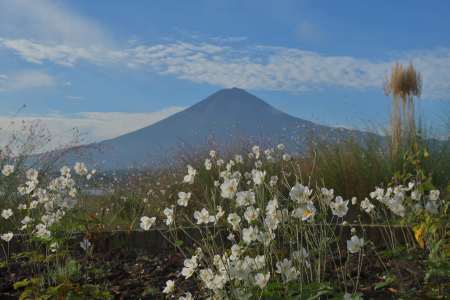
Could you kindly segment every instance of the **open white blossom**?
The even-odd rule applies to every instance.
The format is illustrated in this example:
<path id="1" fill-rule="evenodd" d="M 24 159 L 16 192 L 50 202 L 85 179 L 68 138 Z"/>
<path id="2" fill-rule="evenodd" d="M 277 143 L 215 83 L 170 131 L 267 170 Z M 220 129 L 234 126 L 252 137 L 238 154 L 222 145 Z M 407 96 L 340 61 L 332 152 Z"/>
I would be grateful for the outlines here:
<path id="1" fill-rule="evenodd" d="M 256 274 L 254 278 L 255 279 L 255 283 L 259 288 L 264 289 L 266 286 L 270 278 L 270 272 L 269 272 L 265 274 L 261 273 Z"/>
<path id="2" fill-rule="evenodd" d="M 85 164 L 81 162 L 77 162 L 76 164 L 75 162 L 74 169 L 75 173 L 81 176 L 84 176 L 88 174 L 88 170 Z"/>
<path id="3" fill-rule="evenodd" d="M 140 218 L 140 226 L 143 230 L 147 231 L 148 230 L 153 226 L 156 221 L 156 217 L 150 217 L 144 216 Z"/>
<path id="4" fill-rule="evenodd" d="M 292 201 L 294 201 L 300 204 L 302 203 L 306 203 L 308 202 L 313 191 L 306 186 L 301 185 L 303 184 L 296 183 L 291 189 L 289 195 Z"/>
<path id="5" fill-rule="evenodd" d="M 255 185 L 260 185 L 264 183 L 264 179 L 266 175 L 266 172 L 264 171 L 254 169 L 253 171 L 252 169 L 252 178 Z"/>
<path id="6" fill-rule="evenodd" d="M 244 161 L 243 156 L 241 155 L 235 155 L 234 159 L 237 164 L 242 164 Z"/>
<path id="7" fill-rule="evenodd" d="M 337 196 L 335 200 L 335 201 L 330 203 L 330 206 L 332 210 L 333 215 L 340 217 L 344 217 L 347 214 L 348 210 L 348 206 L 349 200 L 344 201 L 342 197 L 341 196 Z"/>
<path id="8" fill-rule="evenodd" d="M 360 206 L 365 212 L 369 214 L 374 210 L 375 206 L 372 204 L 368 198 L 365 198 L 365 200 L 361 201 Z"/>
<path id="9" fill-rule="evenodd" d="M 259 208 L 254 208 L 253 206 L 249 206 L 244 213 L 244 218 L 248 221 L 246 222 L 250 223 L 254 221 L 258 218 L 259 214 Z"/>
<path id="10" fill-rule="evenodd" d="M 350 240 L 347 240 L 347 249 L 351 254 L 357 253 L 361 250 L 364 245 L 364 239 L 359 237 L 355 235 L 353 235 Z"/>
<path id="11" fill-rule="evenodd" d="M 439 199 L 440 195 L 440 191 L 438 190 L 431 190 L 429 194 L 429 200 L 434 201 L 440 200 Z"/>
<path id="12" fill-rule="evenodd" d="M 14 235 L 12 232 L 10 232 L 0 235 L 1 240 L 2 240 L 8 243 L 9 242 L 11 241 Z"/>
<path id="13" fill-rule="evenodd" d="M 167 225 L 171 225 L 173 223 L 174 219 L 174 212 L 173 208 L 165 208 L 163 212 L 166 217 L 166 219 L 165 224 Z"/>
<path id="14" fill-rule="evenodd" d="M 181 273 L 186 279 L 190 278 L 194 273 L 198 265 L 197 258 L 197 256 L 194 256 L 190 259 L 185 259 L 184 264 L 184 266 Z"/>
<path id="15" fill-rule="evenodd" d="M 187 207 L 188 205 L 188 203 L 191 197 L 191 193 L 189 192 L 179 192 L 178 194 L 178 198 L 177 203 L 180 207 L 181 206 Z"/>
<path id="16" fill-rule="evenodd" d="M 302 204 L 294 210 L 293 209 L 292 216 L 296 218 L 301 218 L 303 222 L 304 221 L 312 220 L 312 219 L 316 214 L 316 209 L 312 201 L 308 201 L 308 203 L 304 204 Z"/>
<path id="17" fill-rule="evenodd" d="M 292 261 L 286 258 L 282 261 L 280 261 L 276 263 L 276 273 L 281 274 L 284 282 L 289 282 L 294 280 L 297 279 L 299 273 L 296 269 L 292 264 Z"/>
<path id="18" fill-rule="evenodd" d="M 235 195 L 237 191 L 238 184 L 238 180 L 233 178 L 234 179 L 225 179 L 225 181 L 221 184 L 220 189 L 221 187 L 221 196 L 226 199 L 232 199 Z"/>
<path id="19" fill-rule="evenodd" d="M 203 224 L 207 224 L 211 222 L 214 222 L 215 220 L 214 216 L 211 216 L 206 208 L 204 208 L 200 211 L 195 211 L 194 213 L 194 217 L 197 221 L 198 226 L 199 225 Z"/>
<path id="20" fill-rule="evenodd" d="M 168 294 L 170 294 L 174 292 L 175 288 L 175 282 L 172 280 L 167 280 L 166 283 L 166 285 L 164 289 L 163 288 L 163 293 Z"/>
<path id="21" fill-rule="evenodd" d="M 26 178 L 31 181 L 37 181 L 38 175 L 39 175 L 38 171 L 32 168 L 28 170 L 27 170 L 26 174 Z"/>
<path id="22" fill-rule="evenodd" d="M 14 173 L 15 168 L 14 165 L 4 165 L 2 169 L 2 174 L 5 176 L 9 176 Z"/>
<path id="23" fill-rule="evenodd" d="M 251 191 L 241 191 L 237 193 L 236 194 L 236 204 L 238 207 L 243 206 L 248 206 L 254 204 L 255 204 L 255 193 Z"/>
<path id="24" fill-rule="evenodd" d="M 211 170 L 212 168 L 212 163 L 210 159 L 205 159 L 204 164 L 205 169 L 207 170 Z"/>
<path id="25" fill-rule="evenodd" d="M 185 183 L 192 184 L 194 183 L 195 175 L 196 177 L 197 171 L 190 165 L 187 166 L 188 173 L 184 178 L 184 180 L 183 180 Z"/>
<path id="26" fill-rule="evenodd" d="M 241 217 L 237 214 L 236 213 L 232 213 L 228 215 L 227 219 L 228 223 L 232 225 L 233 230 L 237 230 L 239 229 L 239 225 L 241 221 Z"/>
<path id="27" fill-rule="evenodd" d="M 257 227 L 251 226 L 247 228 L 244 228 L 242 231 L 242 238 L 245 243 L 249 244 L 252 242 L 257 240 L 258 234 L 259 231 Z"/>
<path id="28" fill-rule="evenodd" d="M 9 219 L 13 214 L 13 213 L 12 209 L 4 209 L 1 214 L 2 218 L 7 219 Z"/>

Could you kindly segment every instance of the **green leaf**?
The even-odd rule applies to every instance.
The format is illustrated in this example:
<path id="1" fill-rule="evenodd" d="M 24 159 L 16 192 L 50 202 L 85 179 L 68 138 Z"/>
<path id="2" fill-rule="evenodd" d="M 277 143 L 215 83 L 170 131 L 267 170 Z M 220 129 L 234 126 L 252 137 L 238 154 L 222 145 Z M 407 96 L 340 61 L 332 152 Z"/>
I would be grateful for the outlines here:
<path id="1" fill-rule="evenodd" d="M 395 276 L 391 275 L 388 275 L 385 280 L 376 284 L 374 288 L 376 290 L 382 289 L 387 287 L 389 286 L 396 281 L 396 280 Z"/>
<path id="2" fill-rule="evenodd" d="M 14 283 L 13 286 L 13 287 L 15 290 L 26 287 L 29 285 L 30 285 L 31 281 L 27 278 L 26 278 L 22 280 Z"/>

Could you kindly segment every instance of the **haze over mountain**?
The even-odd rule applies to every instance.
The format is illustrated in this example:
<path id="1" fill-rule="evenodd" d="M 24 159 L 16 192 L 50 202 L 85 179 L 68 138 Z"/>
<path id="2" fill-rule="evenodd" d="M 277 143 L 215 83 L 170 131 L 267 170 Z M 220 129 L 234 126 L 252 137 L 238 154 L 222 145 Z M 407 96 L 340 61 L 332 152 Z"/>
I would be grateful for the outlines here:
<path id="1" fill-rule="evenodd" d="M 294 117 L 271 106 L 262 100 L 242 89 L 235 88 L 221 90 L 192 106 L 154 124 L 136 131 L 111 139 L 79 148 L 79 152 L 90 164 L 94 163 L 100 169 L 115 169 L 142 168 L 156 166 L 172 161 L 181 153 L 185 153 L 191 150 L 226 149 L 237 148 L 246 144 L 257 143 L 266 146 L 284 143 L 291 152 L 298 153 L 306 149 L 308 138 L 315 136 L 320 136 L 332 142 L 353 135 L 361 137 L 368 133 L 339 128 L 328 127 Z M 64 160 L 74 160 L 73 154 L 65 156 Z"/>

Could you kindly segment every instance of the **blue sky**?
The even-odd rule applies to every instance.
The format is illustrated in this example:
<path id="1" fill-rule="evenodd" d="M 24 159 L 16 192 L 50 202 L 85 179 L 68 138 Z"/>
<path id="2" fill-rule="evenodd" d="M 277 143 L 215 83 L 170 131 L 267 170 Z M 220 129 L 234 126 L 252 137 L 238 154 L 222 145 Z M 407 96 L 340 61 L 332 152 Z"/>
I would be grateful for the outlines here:
<path id="1" fill-rule="evenodd" d="M 151 124 L 204 98 L 218 89 L 235 86 L 247 89 L 276 107 L 293 115 L 325 124 L 353 127 L 372 127 L 384 124 L 389 116 L 390 99 L 383 94 L 382 83 L 390 67 L 396 61 L 404 63 L 412 61 L 423 74 L 424 88 L 422 100 L 419 104 L 419 116 L 441 133 L 446 133 L 442 124 L 448 121 L 450 111 L 450 4 L 446 1 L 350 1 L 135 1 L 0 0 L 0 126 L 8 128 L 8 122 L 19 117 L 31 121 L 39 118 L 58 136 L 65 137 L 72 127 L 80 128 L 88 141 L 107 138 Z M 16 113 L 24 103 L 27 107 Z"/>

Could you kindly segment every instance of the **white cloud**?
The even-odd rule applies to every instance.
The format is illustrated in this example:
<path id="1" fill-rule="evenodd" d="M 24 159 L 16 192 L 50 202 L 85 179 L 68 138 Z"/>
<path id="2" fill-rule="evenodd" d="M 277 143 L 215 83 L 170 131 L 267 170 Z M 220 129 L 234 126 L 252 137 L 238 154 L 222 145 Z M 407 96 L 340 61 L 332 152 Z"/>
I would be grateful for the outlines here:
<path id="1" fill-rule="evenodd" d="M 46 61 L 65 66 L 73 66 L 82 61 L 100 65 L 112 64 L 122 67 L 135 68 L 200 83 L 205 83 L 225 87 L 238 87 L 257 90 L 273 90 L 293 92 L 309 90 L 318 90 L 330 87 L 354 89 L 372 89 L 381 90 L 385 78 L 392 64 L 397 61 L 405 63 L 413 62 L 422 73 L 424 78 L 424 97 L 435 99 L 450 99 L 450 49 L 441 49 L 418 52 L 405 52 L 389 58 L 376 60 L 359 58 L 348 56 L 331 56 L 295 48 L 263 46 L 229 46 L 206 43 L 195 43 L 179 42 L 151 45 L 143 45 L 120 50 L 95 47 L 79 47 L 39 43 L 28 40 L 0 39 L 0 47 L 12 50 L 29 62 L 41 64 Z"/>
<path id="2" fill-rule="evenodd" d="M 0 74 L 0 92 L 5 91 L 11 91 L 27 89 L 47 87 L 55 86 L 56 81 L 53 77 L 46 73 L 41 71 L 31 70 L 27 70 L 25 71 L 15 72 L 11 74 Z"/>
<path id="3" fill-rule="evenodd" d="M 0 32 L 1 36 L 28 38 L 37 39 L 41 41 L 51 42 L 69 45 L 79 45 L 106 44 L 110 43 L 110 39 L 101 26 L 91 19 L 86 18 L 74 13 L 72 9 L 63 3 L 63 1 L 45 0 L 16 0 L 12 1 L 8 0 L 0 0 Z"/>
<path id="4" fill-rule="evenodd" d="M 24 122 L 29 126 L 34 125 L 48 130 L 52 138 L 45 148 L 40 150 L 50 150 L 56 147 L 66 145 L 73 142 L 75 131 L 79 133 L 81 139 L 80 144 L 99 141 L 115 137 L 153 124 L 169 116 L 184 109 L 180 107 L 168 107 L 160 111 L 140 113 L 104 112 L 85 112 L 72 115 L 57 114 L 51 115 L 29 116 L 0 116 L 0 146 L 4 145 L 8 142 L 11 135 L 16 132 L 22 134 L 27 131 L 22 130 Z"/>

